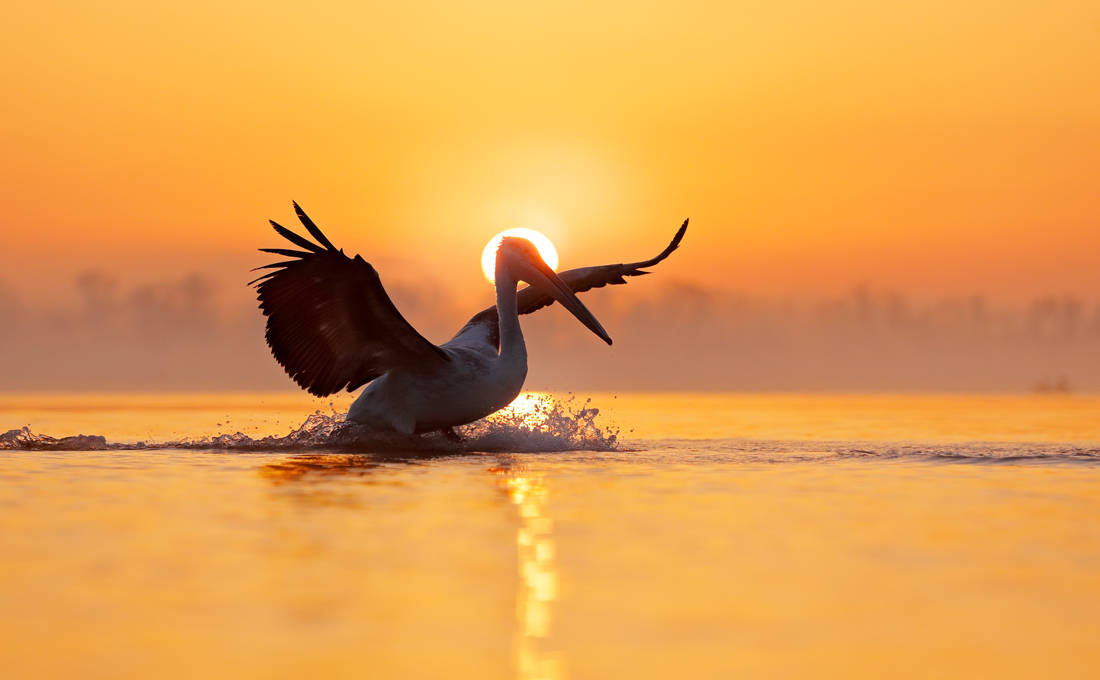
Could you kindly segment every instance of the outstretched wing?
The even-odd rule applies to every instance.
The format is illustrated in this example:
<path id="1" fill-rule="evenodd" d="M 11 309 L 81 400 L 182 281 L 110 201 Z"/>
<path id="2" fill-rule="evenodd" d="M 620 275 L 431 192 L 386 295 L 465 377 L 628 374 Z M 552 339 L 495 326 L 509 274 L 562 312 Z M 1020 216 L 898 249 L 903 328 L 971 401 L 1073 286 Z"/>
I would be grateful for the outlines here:
<path id="1" fill-rule="evenodd" d="M 258 268 L 274 270 L 249 283 L 256 284 L 260 308 L 267 317 L 266 340 L 275 358 L 295 382 L 312 394 L 325 396 L 346 388 L 349 392 L 396 367 L 432 369 L 448 362 L 447 354 L 419 334 L 398 311 L 387 294 L 374 267 L 359 256 L 350 258 L 334 246 L 298 205 L 293 203 L 297 216 L 316 243 L 272 221 L 275 231 L 300 249 L 266 248 L 259 250 L 290 258 Z"/>
<path id="2" fill-rule="evenodd" d="M 669 244 L 660 254 L 648 260 L 630 263 L 574 268 L 557 274 L 576 294 L 608 285 L 619 285 L 628 283 L 626 278 L 651 274 L 646 269 L 654 266 L 664 260 L 679 247 L 689 225 L 686 218 Z M 496 306 L 481 311 L 469 320 L 452 341 L 457 340 L 461 337 L 483 337 L 499 347 L 499 323 Z M 528 314 L 555 303 L 554 297 L 526 285 L 518 294 L 517 306 L 519 314 Z"/>

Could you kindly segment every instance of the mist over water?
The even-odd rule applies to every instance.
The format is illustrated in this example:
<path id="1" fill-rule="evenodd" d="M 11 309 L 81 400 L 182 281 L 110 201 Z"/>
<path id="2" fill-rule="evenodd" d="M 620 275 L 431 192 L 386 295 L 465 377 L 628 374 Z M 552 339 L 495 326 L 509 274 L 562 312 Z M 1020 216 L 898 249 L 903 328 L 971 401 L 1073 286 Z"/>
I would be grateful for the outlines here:
<path id="1" fill-rule="evenodd" d="M 843 295 L 804 294 L 782 298 L 747 294 L 652 276 L 621 287 L 588 292 L 582 297 L 617 340 L 612 350 L 592 342 L 557 305 L 522 319 L 531 358 L 528 386 L 543 389 L 601 390 L 824 391 L 1026 391 L 1036 389 L 1100 391 L 1100 300 L 1067 295 L 1038 295 L 1029 300 L 1005 300 L 977 295 L 930 299 L 858 285 Z M 250 290 L 240 283 L 195 273 L 148 283 L 128 282 L 103 272 L 89 271 L 76 278 L 67 302 L 47 302 L 21 297 L 0 282 L 0 390 L 244 390 L 289 388 L 290 384 L 263 343 L 263 321 Z M 458 299 L 430 276 L 411 282 L 387 278 L 387 287 L 400 309 L 429 339 L 442 343 L 491 298 Z"/>

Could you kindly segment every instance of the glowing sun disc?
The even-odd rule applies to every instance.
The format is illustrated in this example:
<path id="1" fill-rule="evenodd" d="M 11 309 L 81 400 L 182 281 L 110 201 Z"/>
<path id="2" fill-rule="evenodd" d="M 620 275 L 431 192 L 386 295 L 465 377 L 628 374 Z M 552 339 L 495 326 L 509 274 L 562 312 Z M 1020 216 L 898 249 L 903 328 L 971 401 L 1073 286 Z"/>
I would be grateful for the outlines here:
<path id="1" fill-rule="evenodd" d="M 559 261 L 557 252 L 551 241 L 543 234 L 535 230 L 524 228 L 513 228 L 502 231 L 489 240 L 482 253 L 481 262 L 484 275 L 488 281 L 495 282 L 495 267 L 497 250 L 502 238 L 508 236 L 520 237 L 529 240 L 535 247 L 542 258 L 550 268 L 556 271 Z"/>

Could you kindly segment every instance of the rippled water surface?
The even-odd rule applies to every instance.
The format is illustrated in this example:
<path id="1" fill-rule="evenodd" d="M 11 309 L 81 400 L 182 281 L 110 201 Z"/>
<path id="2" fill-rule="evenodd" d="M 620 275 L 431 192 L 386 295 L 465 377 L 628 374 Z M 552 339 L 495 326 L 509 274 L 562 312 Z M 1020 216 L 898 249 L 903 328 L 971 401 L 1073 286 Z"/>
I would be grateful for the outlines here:
<path id="1" fill-rule="evenodd" d="M 295 395 L 0 395 L 0 430 L 17 429 L 8 444 L 83 434 L 103 434 L 107 450 L 0 449 L 0 677 L 452 677 L 457 678 L 758 677 L 1096 677 L 1100 662 L 1100 398 L 1085 396 L 890 396 L 596 395 L 557 413 L 556 433 L 526 432 L 519 420 L 469 429 L 462 445 L 435 439 L 415 446 L 346 446 L 329 433 L 346 403 L 317 402 Z M 313 429 L 287 440 L 316 408 Z"/>

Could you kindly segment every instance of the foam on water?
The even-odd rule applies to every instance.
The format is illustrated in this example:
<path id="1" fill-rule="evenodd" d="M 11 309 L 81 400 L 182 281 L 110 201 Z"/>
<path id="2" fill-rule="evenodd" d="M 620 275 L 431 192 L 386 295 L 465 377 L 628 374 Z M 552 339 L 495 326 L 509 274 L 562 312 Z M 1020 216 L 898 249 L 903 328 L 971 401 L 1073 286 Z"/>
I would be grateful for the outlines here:
<path id="1" fill-rule="evenodd" d="M 528 393 L 522 396 L 510 406 L 486 418 L 456 429 L 462 441 L 451 440 L 438 433 L 410 437 L 372 432 L 346 419 L 346 413 L 316 411 L 286 436 L 253 437 L 240 432 L 193 437 L 159 442 L 118 443 L 108 441 L 104 435 L 79 435 L 60 438 L 34 432 L 27 426 L 0 434 L 0 449 L 45 450 L 108 450 L 177 449 L 251 451 L 303 451 L 326 450 L 366 452 L 460 453 L 467 452 L 545 452 L 578 450 L 609 451 L 619 450 L 619 428 L 596 423 L 600 410 L 591 405 L 591 398 L 577 405 L 575 398 L 558 400 L 548 396 Z"/>

